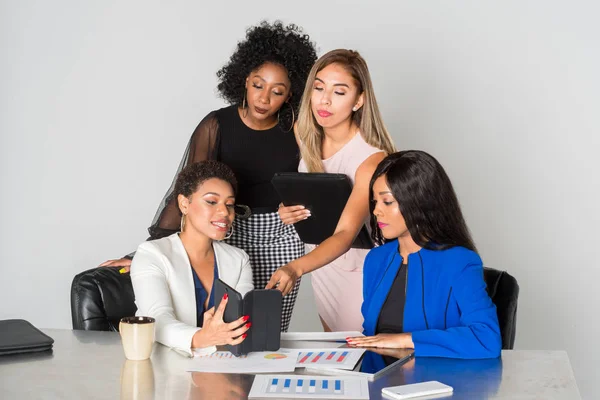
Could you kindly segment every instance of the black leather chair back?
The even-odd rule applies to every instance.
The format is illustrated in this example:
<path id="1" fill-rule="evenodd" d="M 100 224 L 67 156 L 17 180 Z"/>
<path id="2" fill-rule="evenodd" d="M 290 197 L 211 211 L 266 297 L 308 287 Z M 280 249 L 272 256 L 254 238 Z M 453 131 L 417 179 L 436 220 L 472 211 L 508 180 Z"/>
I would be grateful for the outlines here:
<path id="1" fill-rule="evenodd" d="M 519 290 L 519 286 L 515 278 L 504 271 L 500 271 L 495 269 L 484 267 L 484 279 L 487 285 L 487 291 L 493 302 L 496 305 L 502 339 L 502 349 L 514 349 L 516 326 L 517 306 Z"/>
<path id="2" fill-rule="evenodd" d="M 73 329 L 80 330 L 118 331 L 119 322 L 122 317 L 134 316 L 137 309 L 134 302 L 134 293 L 129 273 L 123 274 L 118 273 L 120 268 L 106 267 L 98 267 L 82 272 L 74 277 L 71 288 L 71 309 Z"/>

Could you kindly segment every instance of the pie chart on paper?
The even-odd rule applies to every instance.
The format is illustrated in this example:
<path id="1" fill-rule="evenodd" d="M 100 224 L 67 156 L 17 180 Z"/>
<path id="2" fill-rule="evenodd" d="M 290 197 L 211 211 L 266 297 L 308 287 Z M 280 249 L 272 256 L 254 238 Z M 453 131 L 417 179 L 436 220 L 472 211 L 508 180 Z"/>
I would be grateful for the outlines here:
<path id="1" fill-rule="evenodd" d="M 287 358 L 287 355 L 278 353 L 271 353 L 273 354 L 268 354 L 263 357 L 266 359 L 282 359 Z"/>

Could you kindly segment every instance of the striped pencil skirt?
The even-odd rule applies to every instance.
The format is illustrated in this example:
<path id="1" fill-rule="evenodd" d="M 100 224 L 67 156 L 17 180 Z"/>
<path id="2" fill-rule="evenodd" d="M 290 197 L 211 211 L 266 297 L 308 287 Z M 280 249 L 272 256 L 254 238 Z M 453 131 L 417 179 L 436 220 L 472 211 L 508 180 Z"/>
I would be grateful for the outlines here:
<path id="1" fill-rule="evenodd" d="M 236 218 L 233 225 L 233 234 L 226 242 L 245 251 L 248 255 L 253 272 L 254 288 L 263 289 L 266 285 L 275 271 L 280 267 L 304 255 L 306 250 L 304 244 L 299 238 L 293 226 L 283 224 L 277 212 L 259 214 L 252 214 L 248 219 Z M 299 279 L 294 288 L 287 296 L 283 297 L 281 327 L 282 332 L 287 331 L 291 320 L 292 313 L 300 285 Z"/>

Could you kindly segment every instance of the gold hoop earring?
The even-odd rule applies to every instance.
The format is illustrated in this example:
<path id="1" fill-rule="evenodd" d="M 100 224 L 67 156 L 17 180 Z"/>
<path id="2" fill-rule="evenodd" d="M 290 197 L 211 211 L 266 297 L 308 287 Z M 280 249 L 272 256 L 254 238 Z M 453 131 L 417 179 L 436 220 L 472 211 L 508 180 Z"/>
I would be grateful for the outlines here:
<path id="1" fill-rule="evenodd" d="M 228 232 L 228 233 L 224 238 L 224 240 L 226 240 L 230 238 L 233 234 L 233 223 L 230 228 L 230 232 Z"/>
<path id="2" fill-rule="evenodd" d="M 286 104 L 288 104 L 291 110 L 292 114 L 292 121 L 290 127 L 286 132 L 290 132 L 293 129 L 295 121 L 295 115 L 293 107 L 290 102 L 286 102 Z M 279 125 L 280 119 L 280 109 L 278 112 L 277 117 L 277 121 Z"/>
<path id="3" fill-rule="evenodd" d="M 292 130 L 294 126 L 295 120 L 295 115 L 293 105 L 292 105 L 289 103 L 288 103 L 290 106 L 292 114 L 292 121 L 290 127 L 287 131 L 288 132 Z"/>
<path id="4" fill-rule="evenodd" d="M 248 109 L 246 104 L 247 90 L 245 87 L 243 98 L 243 102 L 242 107 L 243 111 L 242 116 L 244 118 L 246 118 L 248 114 Z"/>
<path id="5" fill-rule="evenodd" d="M 180 225 L 180 232 L 183 233 L 185 225 L 185 220 L 186 214 L 181 213 L 183 214 L 182 215 Z"/>

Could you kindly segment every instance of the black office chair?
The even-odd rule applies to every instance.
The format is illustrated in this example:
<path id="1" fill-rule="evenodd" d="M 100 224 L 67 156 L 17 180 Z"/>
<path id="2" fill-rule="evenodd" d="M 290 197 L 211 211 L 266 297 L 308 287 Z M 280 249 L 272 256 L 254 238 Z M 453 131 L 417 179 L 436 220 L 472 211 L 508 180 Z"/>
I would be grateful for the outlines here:
<path id="1" fill-rule="evenodd" d="M 137 309 L 134 302 L 134 293 L 129 273 L 123 274 L 118 273 L 120 268 L 98 267 L 82 272 L 74 277 L 71 288 L 71 309 L 73 329 L 80 330 L 117 331 L 121 317 L 134 316 Z"/>
<path id="2" fill-rule="evenodd" d="M 515 278 L 504 271 L 500 271 L 492 268 L 484 267 L 484 279 L 487 285 L 487 291 L 493 302 L 496 306 L 502 339 L 502 349 L 514 349 L 516 326 L 517 306 L 519 290 L 519 286 Z"/>

